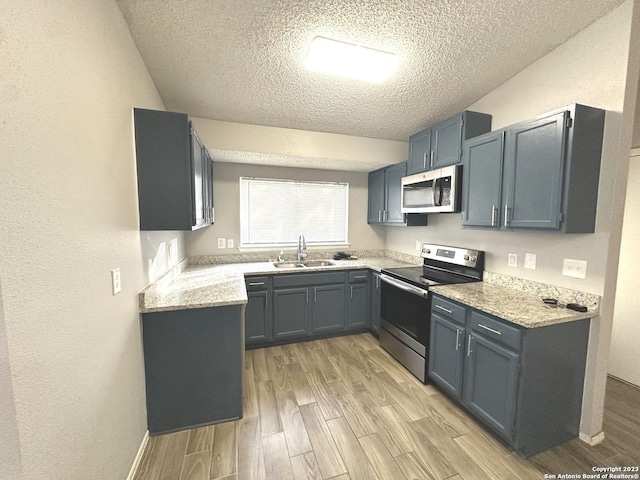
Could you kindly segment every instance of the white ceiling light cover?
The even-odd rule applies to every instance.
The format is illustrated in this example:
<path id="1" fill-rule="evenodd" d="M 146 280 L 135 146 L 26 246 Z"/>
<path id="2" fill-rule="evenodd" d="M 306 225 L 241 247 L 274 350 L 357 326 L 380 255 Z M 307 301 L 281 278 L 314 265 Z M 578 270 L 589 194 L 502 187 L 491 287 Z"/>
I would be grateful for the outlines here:
<path id="1" fill-rule="evenodd" d="M 376 83 L 383 83 L 397 67 L 399 60 L 398 56 L 392 53 L 318 36 L 313 39 L 307 58 L 306 67 L 310 70 L 322 73 L 341 76 L 353 79 Z"/>

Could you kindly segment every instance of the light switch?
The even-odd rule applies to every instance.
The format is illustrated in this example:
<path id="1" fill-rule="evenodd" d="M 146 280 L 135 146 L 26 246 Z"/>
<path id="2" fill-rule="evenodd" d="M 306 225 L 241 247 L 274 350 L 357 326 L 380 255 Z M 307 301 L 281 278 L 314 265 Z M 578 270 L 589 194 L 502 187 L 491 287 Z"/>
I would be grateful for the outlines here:
<path id="1" fill-rule="evenodd" d="M 536 254 L 528 253 L 525 254 L 524 264 L 524 268 L 528 269 L 532 269 L 535 270 L 536 268 L 536 262 L 537 258 Z"/>
<path id="2" fill-rule="evenodd" d="M 416 240 L 415 243 L 415 250 L 417 251 L 421 251 L 422 246 L 422 242 L 420 240 Z"/>
<path id="3" fill-rule="evenodd" d="M 566 276 L 582 279 L 586 278 L 587 265 L 586 261 L 565 258 L 563 262 L 563 269 L 562 274 Z"/>
<path id="4" fill-rule="evenodd" d="M 112 294 L 115 295 L 121 291 L 121 277 L 120 270 L 121 269 L 117 268 L 113 270 L 111 270 L 112 288 Z"/>
<path id="5" fill-rule="evenodd" d="M 227 248 L 231 249 L 234 248 L 234 239 L 227 239 Z"/>
<path id="6" fill-rule="evenodd" d="M 217 241 L 217 245 L 219 249 L 223 249 L 226 248 L 226 242 L 225 238 L 218 238 Z"/>
<path id="7" fill-rule="evenodd" d="M 508 256 L 508 266 L 513 267 L 517 267 L 518 263 L 517 262 L 517 254 L 515 253 L 509 253 Z"/>

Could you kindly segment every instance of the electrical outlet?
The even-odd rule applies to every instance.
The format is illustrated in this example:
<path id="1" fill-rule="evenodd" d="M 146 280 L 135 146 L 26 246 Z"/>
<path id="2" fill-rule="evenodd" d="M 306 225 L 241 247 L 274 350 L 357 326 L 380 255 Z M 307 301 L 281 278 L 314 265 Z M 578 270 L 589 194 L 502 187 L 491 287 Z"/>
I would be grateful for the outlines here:
<path id="1" fill-rule="evenodd" d="M 537 258 L 536 254 L 528 253 L 525 254 L 524 264 L 524 268 L 526 269 L 530 269 L 535 270 L 536 268 L 536 262 Z"/>
<path id="2" fill-rule="evenodd" d="M 415 243 L 415 250 L 417 251 L 421 251 L 422 246 L 422 242 L 420 240 L 416 240 Z"/>
<path id="3" fill-rule="evenodd" d="M 227 239 L 227 248 L 231 249 L 234 248 L 234 239 Z"/>
<path id="4" fill-rule="evenodd" d="M 115 295 L 121 291 L 121 275 L 120 270 L 121 269 L 118 268 L 111 270 L 112 290 L 112 294 Z"/>
<path id="5" fill-rule="evenodd" d="M 562 274 L 566 276 L 582 279 L 586 278 L 587 265 L 586 261 L 565 258 L 563 262 L 563 269 Z"/>
<path id="6" fill-rule="evenodd" d="M 223 249 L 226 248 L 226 242 L 225 238 L 218 238 L 217 241 L 217 245 L 219 249 Z"/>
<path id="7" fill-rule="evenodd" d="M 517 254 L 515 253 L 509 253 L 508 256 L 508 266 L 513 267 L 517 267 L 518 265 L 517 258 Z"/>

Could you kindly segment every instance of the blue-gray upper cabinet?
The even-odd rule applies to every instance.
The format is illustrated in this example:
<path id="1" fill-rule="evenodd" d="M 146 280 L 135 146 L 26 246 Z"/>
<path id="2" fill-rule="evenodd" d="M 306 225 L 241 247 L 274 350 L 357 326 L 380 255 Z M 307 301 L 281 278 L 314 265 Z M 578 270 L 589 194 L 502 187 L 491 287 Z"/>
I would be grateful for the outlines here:
<path id="1" fill-rule="evenodd" d="M 594 233 L 595 227 L 596 211 L 605 111 L 594 108 L 576 104 L 545 114 L 535 119 L 504 128 L 504 148 L 499 147 L 501 132 L 493 132 L 466 143 L 464 150 L 465 175 L 463 193 L 463 226 L 468 227 L 545 230 L 566 233 Z M 497 185 L 501 185 L 501 201 L 496 205 Z M 499 171 L 500 155 L 502 155 L 502 172 Z"/>
<path id="2" fill-rule="evenodd" d="M 491 115 L 468 111 L 464 111 L 427 129 L 410 136 L 410 153 L 407 171 L 407 175 L 459 163 L 462 157 L 462 145 L 464 141 L 485 133 L 491 131 Z"/>
<path id="3" fill-rule="evenodd" d="M 402 162 L 369 173 L 368 182 L 368 213 L 367 220 L 368 224 L 392 225 L 401 226 L 423 226 L 427 225 L 427 214 L 403 214 L 401 210 L 401 201 L 402 189 L 401 180 L 407 173 L 407 162 Z"/>
<path id="4" fill-rule="evenodd" d="M 385 187 L 386 181 L 385 170 L 384 168 L 369 173 L 368 178 L 368 213 L 367 222 L 370 224 L 379 224 L 383 223 L 382 218 L 383 212 L 386 208 L 385 201 L 386 188 Z"/>
<path id="5" fill-rule="evenodd" d="M 498 229 L 502 191 L 503 149 L 505 132 L 501 130 L 474 138 L 466 142 L 464 148 L 464 155 L 465 163 L 463 175 L 462 216 L 462 226 L 492 227 Z"/>
<path id="6" fill-rule="evenodd" d="M 134 115 L 137 173 L 140 220 L 140 230 L 194 230 L 213 224 L 213 176 L 211 159 L 186 114 L 141 109 L 135 108 Z"/>

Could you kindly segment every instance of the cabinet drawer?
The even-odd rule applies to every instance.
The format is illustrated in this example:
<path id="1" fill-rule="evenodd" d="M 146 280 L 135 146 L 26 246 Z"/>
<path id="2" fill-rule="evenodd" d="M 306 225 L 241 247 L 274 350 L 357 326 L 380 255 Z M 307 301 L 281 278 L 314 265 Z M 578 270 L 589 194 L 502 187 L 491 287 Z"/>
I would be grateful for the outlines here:
<path id="1" fill-rule="evenodd" d="M 465 321 L 466 308 L 456 303 L 434 295 L 432 299 L 432 311 L 442 316 L 461 324 L 464 325 Z"/>
<path id="2" fill-rule="evenodd" d="M 469 325 L 472 330 L 485 337 L 503 344 L 516 350 L 521 350 L 520 343 L 521 332 L 519 328 L 497 319 L 488 316 L 472 310 L 469 320 Z"/>
<path id="3" fill-rule="evenodd" d="M 345 271 L 340 271 L 338 272 L 317 273 L 311 274 L 284 274 L 275 276 L 273 280 L 274 288 L 287 287 L 306 286 L 313 285 L 313 286 L 326 284 L 341 283 L 345 282 Z"/>
<path id="4" fill-rule="evenodd" d="M 252 291 L 265 290 L 269 288 L 270 284 L 268 276 L 258 276 L 252 277 L 245 278 L 245 285 L 247 291 Z"/>
<path id="5" fill-rule="evenodd" d="M 349 271 L 348 274 L 348 279 L 349 283 L 366 283 L 368 280 L 368 270 L 358 270 L 354 271 Z"/>

